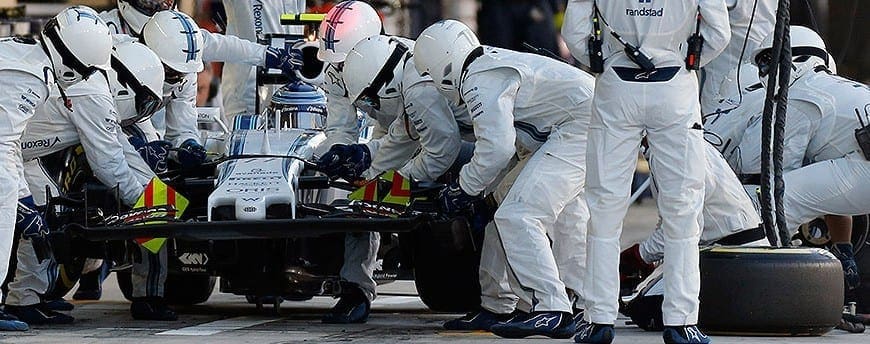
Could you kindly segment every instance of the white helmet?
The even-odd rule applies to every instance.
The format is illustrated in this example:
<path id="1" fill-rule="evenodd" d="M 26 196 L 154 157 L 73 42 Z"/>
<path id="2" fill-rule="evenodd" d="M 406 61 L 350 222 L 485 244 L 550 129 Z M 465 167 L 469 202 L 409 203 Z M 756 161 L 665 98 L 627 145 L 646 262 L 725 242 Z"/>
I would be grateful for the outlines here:
<path id="1" fill-rule="evenodd" d="M 340 63 L 344 61 L 349 51 L 361 40 L 382 33 L 382 24 L 380 18 L 375 10 L 368 4 L 362 1 L 345 1 L 338 4 L 328 11 L 325 18 L 321 23 L 318 31 L 319 49 L 317 56 L 320 60 L 330 63 Z"/>
<path id="2" fill-rule="evenodd" d="M 793 68 L 790 75 L 790 84 L 818 66 L 830 66 L 831 58 L 826 50 L 826 46 L 822 38 L 814 31 L 806 27 L 800 26 L 790 26 L 790 41 L 792 49 L 792 62 Z M 773 35 L 772 31 L 754 51 L 752 61 L 755 65 L 759 67 L 759 75 L 762 83 L 767 87 L 769 68 L 772 57 Z"/>
<path id="3" fill-rule="evenodd" d="M 108 71 L 112 45 L 112 38 L 106 25 L 93 9 L 85 6 L 74 6 L 64 10 L 46 23 L 41 33 L 41 41 L 44 50 L 50 58 L 57 82 L 64 89 L 88 77 L 97 70 Z"/>
<path id="4" fill-rule="evenodd" d="M 398 84 L 402 79 L 405 63 L 410 52 L 409 47 L 398 40 L 384 35 L 379 35 L 366 38 L 358 43 L 348 54 L 342 74 L 349 96 L 358 107 L 370 106 L 376 109 L 380 109 L 380 98 L 396 98 L 399 93 Z"/>
<path id="5" fill-rule="evenodd" d="M 125 127 L 148 118 L 163 106 L 163 94 L 164 74 L 162 62 L 153 51 L 130 36 L 122 35 L 116 35 L 111 61 L 112 69 L 109 73 L 109 79 L 121 126 Z"/>
<path id="6" fill-rule="evenodd" d="M 143 29 L 142 36 L 143 43 L 153 50 L 165 65 L 177 72 L 186 74 L 200 72 L 203 68 L 202 56 L 203 38 L 198 26 L 189 16 L 181 12 L 169 10 L 158 12 L 147 21 Z"/>
<path id="7" fill-rule="evenodd" d="M 121 18 L 127 23 L 134 32 L 135 35 L 141 35 L 144 26 L 150 17 L 160 11 L 174 8 L 174 1 L 170 0 L 118 0 L 117 3 Z"/>
<path id="8" fill-rule="evenodd" d="M 442 20 L 426 28 L 420 35 L 415 44 L 414 55 L 416 69 L 423 75 L 429 75 L 433 80 L 440 91 L 454 104 L 458 104 L 460 99 L 459 89 L 464 67 L 468 59 L 476 50 L 482 53 L 482 47 L 477 37 L 469 27 L 457 20 Z"/>

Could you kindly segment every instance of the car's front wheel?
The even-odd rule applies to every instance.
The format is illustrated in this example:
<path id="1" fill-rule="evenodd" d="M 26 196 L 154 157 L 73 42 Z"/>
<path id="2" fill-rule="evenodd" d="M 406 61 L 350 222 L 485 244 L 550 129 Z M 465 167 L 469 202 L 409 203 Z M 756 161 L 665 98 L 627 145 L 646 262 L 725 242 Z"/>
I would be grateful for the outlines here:
<path id="1" fill-rule="evenodd" d="M 444 312 L 464 312 L 476 309 L 480 306 L 480 288 L 478 278 L 478 271 L 480 259 L 480 251 L 465 221 L 443 221 L 434 223 L 411 234 L 413 255 L 414 272 L 416 287 L 422 301 L 432 310 Z"/>

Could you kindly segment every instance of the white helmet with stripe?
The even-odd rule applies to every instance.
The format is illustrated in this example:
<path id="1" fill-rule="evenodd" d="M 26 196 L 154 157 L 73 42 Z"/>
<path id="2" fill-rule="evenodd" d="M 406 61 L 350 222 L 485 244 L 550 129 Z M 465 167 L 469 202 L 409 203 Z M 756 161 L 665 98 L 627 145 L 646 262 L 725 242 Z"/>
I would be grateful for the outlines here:
<path id="1" fill-rule="evenodd" d="M 376 11 L 368 4 L 362 1 L 344 1 L 334 6 L 326 15 L 326 18 L 321 22 L 318 34 L 318 38 L 320 47 L 317 56 L 322 61 L 335 64 L 343 62 L 349 52 L 357 43 L 366 38 L 380 34 L 382 30 L 382 23 Z"/>
<path id="2" fill-rule="evenodd" d="M 177 11 L 169 10 L 158 12 L 147 21 L 143 29 L 142 36 L 143 42 L 154 51 L 164 64 L 176 72 L 187 74 L 200 72 L 203 68 L 202 54 L 203 42 L 203 37 L 198 26 L 188 15 Z"/>
<path id="3" fill-rule="evenodd" d="M 70 86 L 86 78 L 96 71 L 101 70 L 108 70 L 112 46 L 112 39 L 107 26 L 94 10 L 85 6 L 74 6 L 63 10 L 45 24 L 41 33 L 41 43 L 52 64 L 57 82 L 63 88 Z"/>

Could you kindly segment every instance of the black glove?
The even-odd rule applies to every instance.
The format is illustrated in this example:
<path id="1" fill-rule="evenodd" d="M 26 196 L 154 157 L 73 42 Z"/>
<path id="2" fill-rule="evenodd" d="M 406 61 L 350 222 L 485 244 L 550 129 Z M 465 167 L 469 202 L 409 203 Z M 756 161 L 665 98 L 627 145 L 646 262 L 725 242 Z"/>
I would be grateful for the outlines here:
<path id="1" fill-rule="evenodd" d="M 32 195 L 18 200 L 16 223 L 16 230 L 22 232 L 22 238 L 31 241 L 39 261 L 41 261 L 50 257 L 51 251 L 48 240 L 49 229 L 41 213 L 33 200 Z"/>
<path id="2" fill-rule="evenodd" d="M 455 181 L 445 187 L 438 193 L 437 202 L 442 212 L 449 217 L 454 217 L 464 212 L 470 211 L 472 204 L 481 199 L 481 197 L 467 194 L 459 185 L 458 181 Z"/>
<path id="3" fill-rule="evenodd" d="M 167 159 L 171 143 L 161 140 L 154 141 L 146 143 L 141 137 L 131 136 L 128 140 L 137 151 L 149 167 L 156 173 L 161 173 L 167 171 Z"/>
<path id="4" fill-rule="evenodd" d="M 177 157 L 183 168 L 190 168 L 198 166 L 205 162 L 207 154 L 205 148 L 194 139 L 188 139 L 182 143 L 177 152 Z"/>
<path id="5" fill-rule="evenodd" d="M 365 145 L 359 144 L 346 145 L 340 144 L 335 144 L 316 162 L 320 170 L 332 179 L 341 178 L 351 182 L 360 179 L 364 171 L 370 167 L 372 161 L 370 151 Z"/>

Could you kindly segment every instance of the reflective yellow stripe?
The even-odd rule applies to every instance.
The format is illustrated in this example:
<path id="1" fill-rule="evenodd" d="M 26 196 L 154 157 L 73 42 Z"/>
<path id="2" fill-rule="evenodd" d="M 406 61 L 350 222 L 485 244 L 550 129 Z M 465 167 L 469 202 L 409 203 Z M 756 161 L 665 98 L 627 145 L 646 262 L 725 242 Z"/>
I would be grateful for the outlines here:
<path id="1" fill-rule="evenodd" d="M 165 205 L 174 207 L 176 211 L 175 218 L 180 218 L 185 210 L 189 203 L 187 199 L 156 177 L 154 177 L 145 188 L 143 193 L 136 202 L 134 209 Z M 135 241 L 150 251 L 156 254 L 166 242 L 166 238 L 140 238 Z M 165 221 L 151 221 L 142 224 L 150 224 L 165 223 Z"/>

